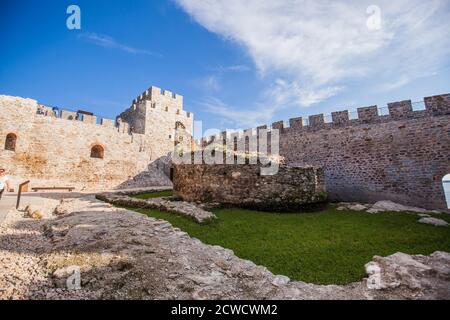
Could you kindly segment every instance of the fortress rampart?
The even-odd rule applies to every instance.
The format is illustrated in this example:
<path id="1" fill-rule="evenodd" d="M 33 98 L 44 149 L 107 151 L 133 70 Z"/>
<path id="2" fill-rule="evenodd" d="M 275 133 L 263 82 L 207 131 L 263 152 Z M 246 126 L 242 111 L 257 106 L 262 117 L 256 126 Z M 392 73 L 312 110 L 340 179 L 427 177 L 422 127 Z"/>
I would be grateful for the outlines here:
<path id="1" fill-rule="evenodd" d="M 0 95 L 0 136 L 5 143 L 0 153 L 0 162 L 18 182 L 31 179 L 33 185 L 56 186 L 67 185 L 82 189 L 109 189 L 124 187 L 170 184 L 166 176 L 161 173 L 158 161 L 172 151 L 176 143 L 190 144 L 190 137 L 176 135 L 176 129 L 181 128 L 188 133 L 192 133 L 193 114 L 183 110 L 183 97 L 152 86 L 132 102 L 131 106 L 115 120 L 99 118 L 90 113 L 61 110 L 56 111 L 33 100 Z M 310 116 L 306 122 L 301 118 L 290 119 L 288 124 L 282 121 L 244 131 L 249 140 L 257 138 L 260 129 L 278 129 L 280 134 L 280 154 L 288 165 L 323 167 L 327 191 L 331 200 L 373 202 L 379 200 L 392 200 L 400 203 L 434 209 L 446 209 L 442 178 L 450 172 L 450 94 L 424 98 L 425 110 L 413 110 L 413 104 L 408 100 L 388 104 L 388 114 L 380 114 L 377 106 L 358 108 L 356 117 L 345 111 L 333 112 L 329 119 L 322 114 Z M 202 140 L 202 146 L 218 138 Z"/>
<path id="2" fill-rule="evenodd" d="M 143 114 L 135 114 L 114 120 L 102 118 L 98 120 L 96 116 L 83 110 L 78 112 L 56 109 L 40 104 L 34 100 L 0 95 L 0 135 L 2 143 L 0 154 L 0 166 L 6 168 L 16 184 L 25 180 L 31 180 L 32 186 L 72 186 L 78 190 L 91 189 L 113 189 L 119 187 L 140 187 L 150 185 L 167 185 L 171 182 L 162 172 L 158 161 L 174 148 L 176 123 L 182 123 L 189 131 L 192 127 L 193 114 L 162 111 L 166 108 L 166 99 L 174 96 L 165 94 L 158 96 L 156 90 L 152 89 L 152 97 L 162 105 L 160 109 L 152 108 L 150 113 L 144 108 Z M 182 96 L 175 95 L 173 106 L 167 106 L 168 110 L 175 107 L 182 111 Z M 148 126 L 139 131 L 133 126 L 140 121 Z M 152 129 L 158 122 L 164 124 Z M 141 101 L 141 103 L 153 103 L 153 101 Z"/>
<path id="3" fill-rule="evenodd" d="M 310 116 L 306 126 L 302 118 L 290 119 L 288 127 L 283 121 L 273 123 L 270 127 L 264 126 L 243 131 L 246 136 L 257 136 L 258 129 L 277 129 L 280 134 L 280 155 L 284 157 L 287 164 L 322 166 L 325 172 L 326 187 L 331 199 L 339 201 L 350 201 L 373 202 L 380 200 L 390 200 L 409 205 L 414 205 L 431 209 L 447 209 L 442 182 L 442 178 L 450 172 L 450 94 L 424 98 L 425 110 L 413 111 L 411 100 L 388 103 L 389 114 L 380 116 L 378 106 L 363 107 L 357 109 L 358 119 L 350 119 L 348 111 L 332 112 L 331 122 L 326 122 L 323 114 Z M 200 143 L 205 145 L 221 137 L 207 137 Z"/>

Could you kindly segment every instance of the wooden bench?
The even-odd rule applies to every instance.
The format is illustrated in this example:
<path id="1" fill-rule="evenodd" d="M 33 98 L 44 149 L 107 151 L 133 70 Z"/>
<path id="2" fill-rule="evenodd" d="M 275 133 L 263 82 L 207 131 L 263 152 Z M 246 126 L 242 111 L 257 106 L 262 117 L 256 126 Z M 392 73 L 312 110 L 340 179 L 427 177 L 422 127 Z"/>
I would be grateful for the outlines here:
<path id="1" fill-rule="evenodd" d="M 71 192 L 76 189 L 73 187 L 33 187 L 32 189 L 34 192 L 46 190 L 69 190 L 67 191 Z"/>

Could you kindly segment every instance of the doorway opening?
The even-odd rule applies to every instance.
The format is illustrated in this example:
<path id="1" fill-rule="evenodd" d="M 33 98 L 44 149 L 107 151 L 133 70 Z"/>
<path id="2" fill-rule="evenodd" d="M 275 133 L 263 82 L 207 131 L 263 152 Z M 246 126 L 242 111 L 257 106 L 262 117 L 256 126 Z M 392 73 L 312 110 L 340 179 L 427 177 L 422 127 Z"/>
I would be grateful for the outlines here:
<path id="1" fill-rule="evenodd" d="M 443 177 L 443 185 L 445 197 L 446 198 L 447 208 L 450 209 L 450 174 L 448 174 Z"/>

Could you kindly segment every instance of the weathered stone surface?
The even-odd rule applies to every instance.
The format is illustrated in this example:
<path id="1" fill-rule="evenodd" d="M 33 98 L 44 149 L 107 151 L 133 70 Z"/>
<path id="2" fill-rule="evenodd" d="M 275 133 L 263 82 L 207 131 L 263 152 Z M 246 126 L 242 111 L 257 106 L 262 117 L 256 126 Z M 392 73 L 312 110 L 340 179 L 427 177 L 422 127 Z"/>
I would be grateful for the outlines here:
<path id="1" fill-rule="evenodd" d="M 380 271 L 368 279 L 374 279 L 375 284 L 372 293 L 378 298 L 383 295 L 383 292 L 396 292 L 397 298 L 408 299 L 428 299 L 427 295 L 431 292 L 435 292 L 444 299 L 450 299 L 449 280 L 450 282 L 450 254 L 445 252 L 436 252 L 429 256 L 417 255 L 413 256 L 402 253 L 397 253 L 384 258 L 376 255 L 371 263 L 366 264 L 366 270 L 374 270 L 374 267 Z M 388 297 L 394 297 L 393 293 L 388 293 Z"/>
<path id="2" fill-rule="evenodd" d="M 51 108 L 40 105 L 34 100 L 8 96 L 0 96 L 0 141 L 4 142 L 7 135 L 12 133 L 17 137 L 15 151 L 5 150 L 3 144 L 0 149 L 0 163 L 5 166 L 15 185 L 27 180 L 31 180 L 30 187 L 75 187 L 77 191 L 86 190 L 112 190 L 116 188 L 125 188 L 158 185 L 171 186 L 171 181 L 164 172 L 168 172 L 161 159 L 173 150 L 176 123 L 181 123 L 187 133 L 192 132 L 193 114 L 183 111 L 182 96 L 169 94 L 153 87 L 150 95 L 143 97 L 126 111 L 119 122 L 103 121 L 98 125 L 95 121 L 95 117 L 87 116 L 76 118 L 76 113 L 62 112 L 61 117 L 57 116 Z M 99 145 L 103 150 L 103 159 L 91 158 L 91 148 Z M 190 139 L 186 138 L 184 143 L 190 143 Z"/>
<path id="3" fill-rule="evenodd" d="M 428 210 L 421 208 L 403 205 L 389 201 L 379 201 L 378 203 L 372 204 L 348 203 L 342 202 L 338 204 L 337 210 L 341 211 L 344 210 L 365 211 L 373 214 L 383 212 L 403 212 L 418 213 L 419 216 L 424 217 L 429 217 L 429 214 L 441 214 L 442 212 L 434 210 Z"/>
<path id="4" fill-rule="evenodd" d="M 428 224 L 436 226 L 448 226 L 449 224 L 444 220 L 436 218 L 430 217 L 424 217 L 419 220 L 419 223 Z"/>
<path id="5" fill-rule="evenodd" d="M 448 94 L 425 98 L 426 110 L 412 112 L 410 101 L 393 102 L 389 104 L 390 115 L 379 116 L 376 107 L 359 109 L 360 119 L 349 120 L 346 112 L 334 113 L 333 123 L 312 123 L 308 126 L 296 125 L 299 119 L 292 119 L 293 126 L 287 129 L 279 122 L 281 130 L 280 151 L 288 164 L 323 166 L 331 200 L 372 202 L 387 199 L 397 202 L 434 209 L 447 210 L 441 183 L 442 177 L 450 171 L 449 164 L 441 159 L 448 159 L 450 153 L 449 126 L 450 107 Z M 153 87 L 134 100 L 132 106 L 121 115 L 121 122 L 116 127 L 106 120 L 100 125 L 86 121 L 70 120 L 75 115 L 62 111 L 62 118 L 57 118 L 49 107 L 41 106 L 34 100 L 4 96 L 0 97 L 0 137 L 12 132 L 18 136 L 17 152 L 0 150 L 0 162 L 11 164 L 10 173 L 20 181 L 30 177 L 33 183 L 55 185 L 65 182 L 80 188 L 95 188 L 110 189 L 123 183 L 125 187 L 149 184 L 164 183 L 153 169 L 147 171 L 148 165 L 172 151 L 174 142 L 173 130 L 180 122 L 187 132 L 192 132 L 192 115 L 182 110 L 182 97 Z M 93 144 L 99 144 L 106 148 L 103 162 L 89 158 L 89 150 Z M 190 138 L 185 141 L 175 141 L 189 146 Z M 66 161 L 57 161 L 63 154 Z M 425 168 L 417 164 L 428 163 Z M 132 127 L 133 135 L 129 134 Z"/>
<path id="6" fill-rule="evenodd" d="M 216 219 L 216 216 L 212 213 L 201 208 L 194 204 L 182 201 L 174 201 L 169 198 L 136 199 L 124 194 L 110 193 L 106 193 L 102 194 L 97 194 L 97 199 L 113 204 L 138 208 L 146 208 L 159 210 L 182 215 L 193 219 L 199 223 L 205 223 Z"/>
<path id="7" fill-rule="evenodd" d="M 369 205 L 366 205 L 358 203 L 339 203 L 338 206 L 337 210 L 342 211 L 348 209 L 346 210 L 360 211 L 367 210 L 369 207 Z"/>
<path id="8" fill-rule="evenodd" d="M 323 172 L 320 168 L 312 167 L 290 167 L 281 165 L 276 175 L 261 176 L 259 165 L 233 165 L 227 164 L 221 165 L 191 164 L 175 164 L 174 169 L 174 192 L 184 200 L 191 202 L 214 202 L 226 205 L 271 211 L 292 211 L 313 209 L 327 200 Z"/>
<path id="9" fill-rule="evenodd" d="M 59 204 L 55 207 L 53 214 L 58 216 L 61 215 L 70 214 L 68 213 L 73 212 L 73 207 L 72 209 L 71 204 L 74 202 L 69 199 L 61 199 Z"/>
<path id="10" fill-rule="evenodd" d="M 303 126 L 298 119 L 292 119 L 292 127 L 286 129 L 281 121 L 273 128 L 280 127 L 280 153 L 289 165 L 312 165 L 324 168 L 326 182 L 330 199 L 340 201 L 374 202 L 387 199 L 395 202 L 433 209 L 447 210 L 441 180 L 450 170 L 448 160 L 450 153 L 450 138 L 447 133 L 450 129 L 450 94 L 425 98 L 426 110 L 412 111 L 410 101 L 393 102 L 389 104 L 390 115 L 379 115 L 376 106 L 358 109 L 359 119 L 348 119 L 348 112 L 333 113 L 333 123 L 323 123 L 323 117 L 312 117 L 311 125 Z M 190 136 L 182 141 L 173 135 L 174 128 L 181 126 L 188 132 L 192 132 L 192 115 L 182 110 L 182 97 L 153 87 L 134 100 L 132 106 L 121 115 L 121 122 L 111 127 L 111 121 L 102 121 L 103 126 L 73 119 L 73 114 L 63 112 L 62 118 L 55 117 L 51 108 L 39 105 L 35 100 L 4 96 L 0 97 L 0 138 L 12 132 L 18 136 L 17 152 L 0 149 L 0 162 L 9 165 L 8 169 L 17 182 L 32 178 L 32 184 L 53 185 L 70 184 L 80 190 L 93 188 L 110 189 L 118 186 L 129 187 L 169 183 L 167 179 L 158 174 L 158 170 L 168 172 L 168 166 L 151 165 L 172 150 L 175 142 L 188 146 L 191 141 Z M 90 149 L 95 143 L 105 147 L 105 158 L 101 160 L 88 157 Z"/>
<path id="11" fill-rule="evenodd" d="M 311 116 L 309 125 L 296 125 L 298 119 L 291 119 L 292 127 L 286 128 L 282 122 L 275 122 L 271 128 L 280 129 L 280 155 L 288 165 L 310 165 L 324 167 L 326 184 L 330 200 L 350 202 L 354 201 L 371 203 L 382 200 L 389 200 L 399 203 L 431 209 L 448 210 L 442 186 L 442 178 L 450 172 L 449 162 L 444 160 L 450 158 L 450 137 L 447 133 L 450 129 L 450 93 L 431 97 L 425 98 L 426 110 L 412 111 L 411 100 L 389 103 L 389 115 L 379 115 L 377 106 L 358 108 L 358 119 L 349 119 L 347 111 L 332 113 L 332 123 L 323 123 L 323 115 Z"/>
<path id="12" fill-rule="evenodd" d="M 272 284 L 276 286 L 280 286 L 288 284 L 290 280 L 287 276 L 277 275 L 272 282 Z"/>
<path id="13" fill-rule="evenodd" d="M 75 281 L 71 282 L 69 278 L 76 276 L 76 272 L 82 269 L 81 268 L 80 266 L 72 265 L 74 266 L 63 267 L 65 268 L 60 268 L 53 272 L 52 276 L 55 286 L 59 288 L 73 290 L 80 290 L 81 288 L 81 280 L 79 284 Z"/>
<path id="14" fill-rule="evenodd" d="M 343 123 L 339 118 L 330 123 L 326 123 L 319 129 L 308 126 L 285 128 L 280 133 L 280 153 L 286 160 L 287 164 L 320 166 L 324 168 L 327 191 L 331 200 L 349 202 L 354 201 L 371 203 L 382 200 L 389 200 L 402 204 L 432 209 L 447 210 L 441 179 L 450 172 L 450 151 L 450 94 L 425 98 L 427 110 L 411 111 L 410 104 L 404 101 L 390 104 L 391 108 L 389 115 L 376 115 L 376 108 L 369 114 L 362 112 L 363 118 L 350 120 Z"/>
<path id="15" fill-rule="evenodd" d="M 44 217 L 48 217 L 50 213 L 49 212 L 45 212 L 40 208 L 36 206 L 32 205 L 27 205 L 24 211 L 24 216 L 35 220 L 40 220 L 44 218 Z"/>
<path id="16" fill-rule="evenodd" d="M 264 267 L 236 257 L 232 251 L 216 246 L 206 245 L 175 228 L 165 221 L 150 218 L 137 213 L 115 208 L 89 198 L 63 202 L 74 211 L 45 221 L 24 220 L 18 215 L 6 225 L 0 226 L 0 288 L 0 299 L 207 299 L 450 299 L 450 254 L 438 251 L 430 256 L 414 256 L 398 253 L 385 258 L 375 257 L 372 264 L 380 270 L 378 289 L 370 289 L 365 280 L 345 286 L 330 285 L 324 286 L 289 280 L 286 276 L 275 276 Z M 81 290 L 69 290 L 64 287 L 64 283 L 70 275 L 69 267 L 80 267 Z"/>
<path id="17" fill-rule="evenodd" d="M 383 212 L 384 211 L 405 212 L 426 213 L 430 211 L 425 209 L 399 204 L 391 201 L 380 201 L 375 203 L 375 204 L 371 206 L 371 213 Z"/>

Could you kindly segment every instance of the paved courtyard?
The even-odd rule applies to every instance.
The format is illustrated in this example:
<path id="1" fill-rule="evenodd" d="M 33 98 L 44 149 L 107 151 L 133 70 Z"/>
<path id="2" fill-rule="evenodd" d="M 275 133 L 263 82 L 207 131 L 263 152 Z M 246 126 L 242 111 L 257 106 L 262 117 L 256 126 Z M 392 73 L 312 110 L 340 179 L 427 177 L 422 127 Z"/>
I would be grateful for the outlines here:
<path id="1" fill-rule="evenodd" d="M 75 192 L 70 194 L 58 193 L 43 193 L 29 192 L 22 194 L 19 210 L 23 210 L 27 205 L 32 205 L 36 207 L 45 207 L 52 204 L 56 201 L 58 201 L 63 198 L 79 197 L 81 195 Z M 2 198 L 0 201 L 0 223 L 4 221 L 8 215 L 8 213 L 17 215 L 20 211 L 12 210 L 15 209 L 17 198 L 17 193 L 4 193 Z"/>
<path id="2" fill-rule="evenodd" d="M 10 209 L 14 208 L 16 202 L 17 196 L 17 194 L 7 193 L 6 195 L 5 193 L 0 201 L 0 222 L 1 222 L 5 219 L 7 214 Z"/>

